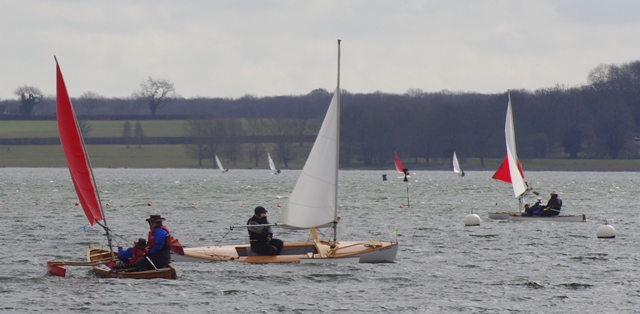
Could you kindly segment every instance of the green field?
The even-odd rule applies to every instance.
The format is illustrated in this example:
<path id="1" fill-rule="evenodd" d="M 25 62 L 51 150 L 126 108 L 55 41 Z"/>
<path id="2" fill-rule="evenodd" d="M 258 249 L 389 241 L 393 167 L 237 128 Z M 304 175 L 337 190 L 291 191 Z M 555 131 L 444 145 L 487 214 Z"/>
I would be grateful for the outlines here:
<path id="1" fill-rule="evenodd" d="M 198 166 L 197 160 L 190 159 L 186 154 L 186 147 L 182 145 L 143 145 L 141 149 L 133 145 L 128 148 L 122 145 L 88 145 L 87 149 L 93 167 L 98 168 L 213 168 L 211 161 L 203 160 L 203 166 Z M 22 145 L 0 148 L 0 167 L 67 167 L 60 145 Z M 603 160 L 581 159 L 577 160 L 561 159 L 527 159 L 521 161 L 525 171 L 640 171 L 640 160 Z M 402 162 L 412 171 L 419 170 L 451 170 L 451 161 L 447 159 L 432 159 L 428 168 L 423 160 L 408 160 Z M 503 159 L 485 159 L 485 164 L 482 168 L 479 158 L 465 158 L 460 160 L 462 168 L 466 171 L 474 171 L 481 170 L 494 171 Z M 256 168 L 254 163 L 249 160 L 238 160 L 235 166 L 222 158 L 224 166 L 231 169 L 249 169 Z M 293 169 L 300 169 L 303 165 L 304 160 L 297 160 L 288 165 Z M 388 167 L 377 167 L 371 170 L 394 170 L 391 158 Z M 268 168 L 266 160 L 260 162 L 257 168 L 264 169 Z M 364 169 L 364 167 L 354 164 L 352 169 Z M 279 165 L 282 169 L 285 165 Z"/>
<path id="2" fill-rule="evenodd" d="M 57 123 L 53 120 L 49 121 L 13 120 L 2 120 L 0 123 L 0 138 L 43 138 L 58 137 Z M 142 120 L 140 122 L 145 137 L 174 137 L 187 136 L 186 130 L 187 122 L 184 120 Z M 91 130 L 88 137 L 121 137 L 123 133 L 124 121 L 105 121 L 98 120 L 94 121 L 87 121 Z M 136 121 L 129 121 L 132 135 L 135 128 Z"/>

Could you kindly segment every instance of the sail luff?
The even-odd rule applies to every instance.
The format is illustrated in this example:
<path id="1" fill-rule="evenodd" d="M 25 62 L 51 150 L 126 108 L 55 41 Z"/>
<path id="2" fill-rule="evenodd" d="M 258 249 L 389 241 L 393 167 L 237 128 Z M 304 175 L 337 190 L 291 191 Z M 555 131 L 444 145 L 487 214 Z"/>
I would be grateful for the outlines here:
<path id="1" fill-rule="evenodd" d="M 341 109 L 340 104 L 340 63 L 341 55 L 340 46 L 341 40 L 338 40 L 338 49 L 337 72 L 337 85 L 335 94 L 337 99 L 335 113 L 337 122 L 335 126 L 336 130 L 335 147 L 335 153 L 334 182 L 335 189 L 334 190 L 334 202 L 333 206 L 334 220 L 333 218 L 334 223 L 337 222 L 338 194 L 338 183 L 339 161 L 340 137 L 340 113 Z M 336 236 L 337 228 L 334 228 L 334 243 L 336 240 Z"/>
<path id="2" fill-rule="evenodd" d="M 68 166 L 73 184 L 84 212 L 91 226 L 104 219 L 103 211 L 88 157 L 85 149 L 83 140 L 77 122 L 76 116 L 70 101 L 66 87 L 58 62 L 56 61 L 56 107 L 57 123 L 61 144 Z"/>
<path id="3" fill-rule="evenodd" d="M 511 100 L 509 91 L 508 95 L 509 99 L 505 124 L 505 134 L 510 177 L 515 197 L 519 196 L 526 191 L 526 184 L 524 180 L 524 177 L 520 169 L 519 160 L 517 156 L 515 135 Z"/>

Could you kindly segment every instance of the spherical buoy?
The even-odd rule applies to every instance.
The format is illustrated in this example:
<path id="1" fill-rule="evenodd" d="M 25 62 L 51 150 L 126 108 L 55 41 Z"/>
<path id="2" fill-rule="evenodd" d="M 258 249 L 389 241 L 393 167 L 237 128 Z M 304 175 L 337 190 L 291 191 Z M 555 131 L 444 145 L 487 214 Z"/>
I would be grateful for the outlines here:
<path id="1" fill-rule="evenodd" d="M 39 205 L 39 201 L 38 203 L 36 200 L 35 205 Z"/>
<path id="2" fill-rule="evenodd" d="M 402 208 L 400 209 L 404 208 L 403 205 L 400 205 L 399 208 Z"/>
<path id="3" fill-rule="evenodd" d="M 151 206 L 151 203 L 149 202 L 148 201 L 147 206 Z"/>
<path id="4" fill-rule="evenodd" d="M 278 204 L 277 207 L 280 208 L 281 208 L 281 204 Z"/>
<path id="5" fill-rule="evenodd" d="M 476 214 L 472 214 L 474 213 L 467 215 L 464 219 L 464 224 L 467 226 L 476 226 L 480 225 L 481 221 L 481 218 Z"/>
<path id="6" fill-rule="evenodd" d="M 194 206 L 197 204 L 194 202 L 192 202 L 191 205 Z"/>
<path id="7" fill-rule="evenodd" d="M 241 207 L 244 208 L 244 204 L 241 204 Z"/>
<path id="8" fill-rule="evenodd" d="M 110 207 L 110 203 L 107 202 L 105 205 L 108 207 Z"/>
<path id="9" fill-rule="evenodd" d="M 605 225 L 602 225 L 598 227 L 597 232 L 597 238 L 615 238 L 616 234 L 614 227 L 605 223 Z"/>
<path id="10" fill-rule="evenodd" d="M 75 202 L 75 206 L 78 206 L 79 204 L 79 202 Z"/>

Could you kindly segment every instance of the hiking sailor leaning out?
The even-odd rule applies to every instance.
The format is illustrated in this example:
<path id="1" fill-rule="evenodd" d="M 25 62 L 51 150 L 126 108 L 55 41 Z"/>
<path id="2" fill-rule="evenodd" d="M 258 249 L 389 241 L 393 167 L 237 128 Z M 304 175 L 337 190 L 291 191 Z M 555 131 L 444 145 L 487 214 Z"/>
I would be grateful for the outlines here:
<path id="1" fill-rule="evenodd" d="M 250 239 L 251 250 L 260 255 L 278 255 L 281 253 L 283 246 L 283 241 L 281 240 L 272 238 L 273 234 L 272 230 L 270 226 L 261 226 L 269 223 L 266 216 L 268 211 L 262 206 L 259 206 L 254 209 L 254 215 L 247 222 L 248 227 L 247 227 Z"/>

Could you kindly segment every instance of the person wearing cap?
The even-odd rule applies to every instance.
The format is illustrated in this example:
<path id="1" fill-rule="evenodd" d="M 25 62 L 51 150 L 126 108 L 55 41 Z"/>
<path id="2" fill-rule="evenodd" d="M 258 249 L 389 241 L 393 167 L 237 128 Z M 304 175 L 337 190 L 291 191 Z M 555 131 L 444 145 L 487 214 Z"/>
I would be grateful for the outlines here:
<path id="1" fill-rule="evenodd" d="M 157 269 L 166 267 L 169 265 L 171 256 L 170 251 L 170 244 L 171 238 L 169 229 L 163 225 L 164 218 L 159 215 L 152 215 L 146 220 L 149 224 L 150 230 L 148 234 L 147 244 L 148 246 L 148 251 L 143 258 L 139 258 L 135 263 L 136 268 L 141 271 Z"/>
<path id="2" fill-rule="evenodd" d="M 558 195 L 555 191 L 551 191 L 550 196 L 551 196 L 541 215 L 546 217 L 555 216 L 559 215 L 562 205 L 562 201 L 558 196 Z"/>
<path id="3" fill-rule="evenodd" d="M 267 255 L 272 256 L 280 254 L 284 244 L 282 240 L 273 238 L 273 233 L 270 226 L 261 226 L 269 223 L 267 219 L 267 211 L 263 206 L 259 206 L 254 209 L 254 215 L 247 222 L 247 227 L 250 239 L 250 246 L 252 251 L 260 255 Z"/>
<path id="4" fill-rule="evenodd" d="M 147 253 L 147 241 L 143 238 L 139 238 L 137 242 L 135 242 L 133 247 L 125 249 L 122 248 L 118 242 L 118 254 L 117 256 L 119 260 L 116 264 L 117 267 L 125 268 L 131 265 L 134 265 L 137 260 L 142 257 Z"/>

